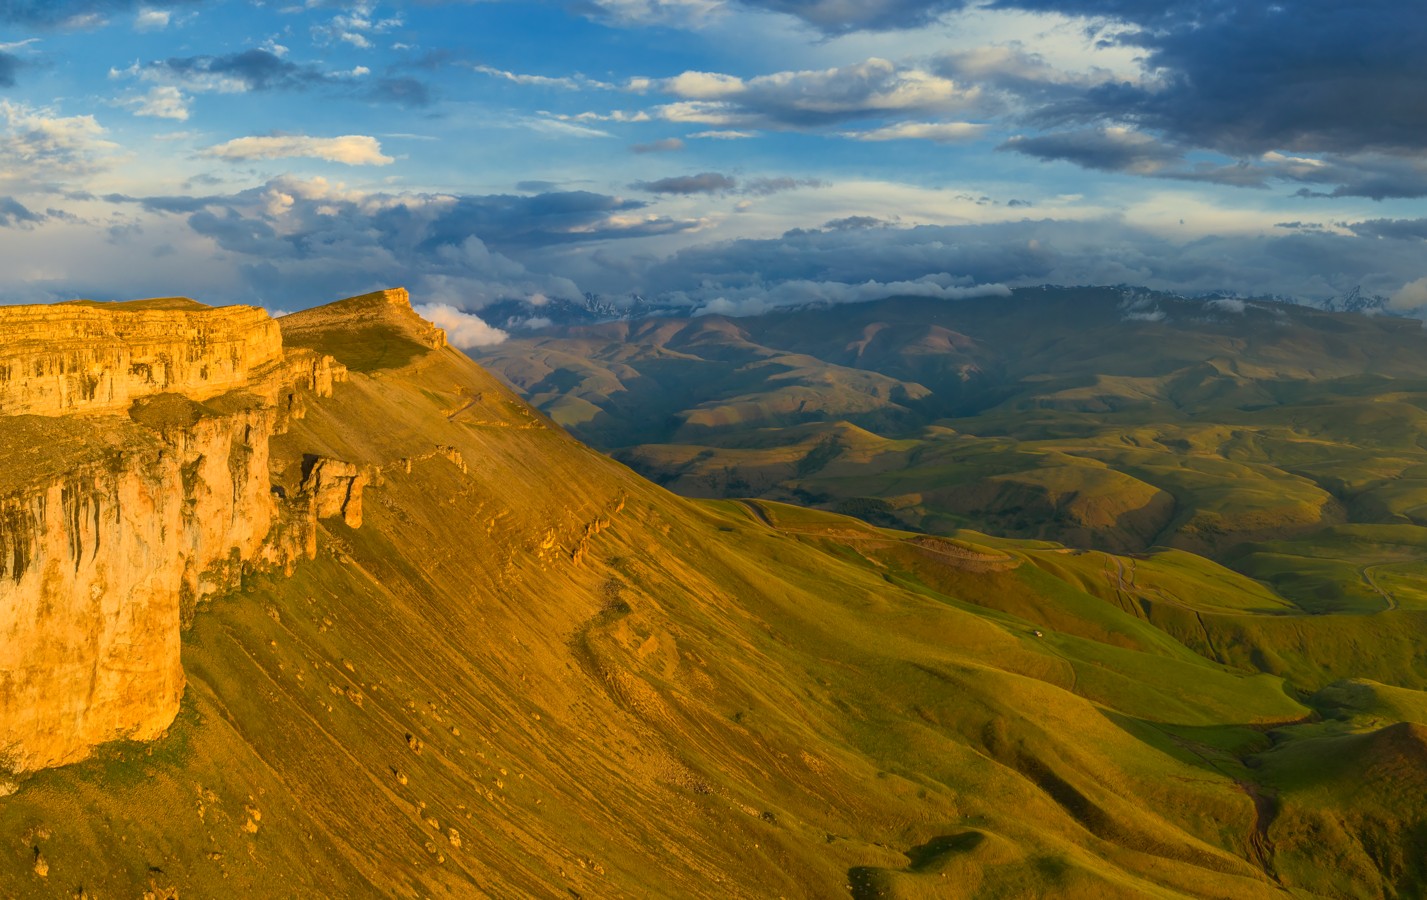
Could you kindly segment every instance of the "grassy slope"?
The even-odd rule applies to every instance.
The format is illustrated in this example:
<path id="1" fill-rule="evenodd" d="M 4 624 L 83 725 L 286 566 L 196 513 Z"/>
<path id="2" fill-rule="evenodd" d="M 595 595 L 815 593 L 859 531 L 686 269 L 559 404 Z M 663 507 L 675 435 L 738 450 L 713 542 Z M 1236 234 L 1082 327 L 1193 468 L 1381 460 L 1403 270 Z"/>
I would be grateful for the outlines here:
<path id="1" fill-rule="evenodd" d="M 143 889 L 178 888 L 184 896 L 737 896 L 1260 897 L 1281 894 L 1254 847 L 1259 814 L 1244 787 L 1247 754 L 1264 750 L 1263 729 L 1307 714 L 1275 677 L 1226 669 L 1170 640 L 1130 604 L 1115 606 L 1108 557 L 978 537 L 943 546 L 810 511 L 680 500 L 564 436 L 453 350 L 354 376 L 276 448 L 281 480 L 291 481 L 305 452 L 384 466 L 368 493 L 363 529 L 325 522 L 320 557 L 287 577 L 251 576 L 241 592 L 202 609 L 184 647 L 190 690 L 169 737 L 150 746 L 107 747 L 91 762 L 34 776 L 0 806 L 0 895 L 131 896 Z M 1140 585 L 1218 584 L 1211 596 L 1232 595 L 1222 569 L 1197 570 L 1175 557 L 1137 562 Z M 1335 872 L 1298 857 L 1286 882 L 1333 891 Z M 470 471 L 431 451 L 458 448 Z M 595 522 L 582 563 L 571 557 Z M 45 879 L 33 874 L 36 851 L 49 867 Z M 1354 853 L 1354 831 L 1333 845 Z"/>

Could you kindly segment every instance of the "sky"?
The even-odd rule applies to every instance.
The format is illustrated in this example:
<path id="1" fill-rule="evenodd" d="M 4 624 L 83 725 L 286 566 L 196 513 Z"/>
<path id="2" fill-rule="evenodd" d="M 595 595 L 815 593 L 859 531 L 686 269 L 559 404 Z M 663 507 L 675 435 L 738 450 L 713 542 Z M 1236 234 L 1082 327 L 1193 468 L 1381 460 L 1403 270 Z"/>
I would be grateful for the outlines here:
<path id="1" fill-rule="evenodd" d="M 1421 314 L 1427 298 L 1427 4 L 1402 0 L 650 0 L 0 0 L 0 302 L 180 295 L 292 311 L 380 287 L 403 285 L 474 345 L 502 338 L 479 311 L 495 300 L 642 296 L 704 312 L 746 314 L 807 301 L 854 302 L 899 292 L 954 299 L 1036 284 L 1126 284 L 1167 290 L 1328 299 L 1358 288 Z"/>

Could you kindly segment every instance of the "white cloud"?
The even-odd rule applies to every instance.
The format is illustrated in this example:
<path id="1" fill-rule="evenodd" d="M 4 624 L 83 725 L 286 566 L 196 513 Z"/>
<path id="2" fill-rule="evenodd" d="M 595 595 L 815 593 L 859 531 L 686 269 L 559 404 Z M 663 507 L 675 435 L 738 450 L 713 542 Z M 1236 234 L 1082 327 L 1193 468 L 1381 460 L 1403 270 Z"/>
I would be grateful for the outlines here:
<path id="1" fill-rule="evenodd" d="M 556 118 L 532 118 L 523 120 L 525 126 L 534 130 L 556 135 L 581 138 L 607 138 L 614 136 L 610 133 L 603 130 L 576 124 Z"/>
<path id="2" fill-rule="evenodd" d="M 964 142 L 977 139 L 985 132 L 987 126 L 979 124 L 960 122 L 937 123 L 921 122 L 904 122 L 867 131 L 840 132 L 841 136 L 860 141 L 873 142 L 900 140 L 928 140 L 940 143 Z"/>
<path id="3" fill-rule="evenodd" d="M 351 165 L 389 165 L 396 160 L 382 153 L 380 143 L 373 137 L 362 135 L 347 135 L 329 138 L 295 136 L 252 136 L 235 139 L 203 151 L 204 156 L 232 161 L 263 160 L 285 158 L 311 158 Z"/>
<path id="4" fill-rule="evenodd" d="M 1407 283 L 1390 297 L 1390 304 L 1393 308 L 1411 310 L 1420 309 L 1427 306 L 1427 277 Z"/>
<path id="5" fill-rule="evenodd" d="M 679 75 L 660 83 L 665 92 L 689 99 L 721 99 L 737 95 L 748 89 L 743 79 L 725 74 L 694 71 L 687 71 Z"/>
<path id="6" fill-rule="evenodd" d="M 1206 303 L 1207 307 L 1220 311 L 1238 315 L 1244 314 L 1246 310 L 1246 304 L 1242 299 L 1232 298 L 1215 298 Z"/>
<path id="7" fill-rule="evenodd" d="M 751 139 L 757 137 L 759 133 L 752 131 L 724 130 L 709 130 L 687 135 L 691 139 L 734 140 Z"/>
<path id="8" fill-rule="evenodd" d="M 500 344 L 509 338 L 508 333 L 487 323 L 477 316 L 445 303 L 415 305 L 415 312 L 446 331 L 449 341 L 454 345 L 463 349 Z"/>
<path id="9" fill-rule="evenodd" d="M 607 16 L 621 23 L 653 23 L 668 24 L 686 27 L 700 27 L 726 6 L 723 0 L 594 0 L 595 5 Z"/>
<path id="10" fill-rule="evenodd" d="M 133 97 L 123 101 L 123 105 L 131 109 L 135 115 L 185 121 L 189 118 L 189 101 L 176 86 L 156 86 L 145 95 Z"/>
<path id="11" fill-rule="evenodd" d="M 611 90 L 616 87 L 609 83 L 588 78 L 578 73 L 573 76 L 556 77 L 517 73 L 485 65 L 475 65 L 471 68 L 479 73 L 520 85 L 574 90 L 590 89 L 601 90 Z"/>
<path id="12" fill-rule="evenodd" d="M 92 115 L 66 117 L 54 115 L 53 111 L 7 101 L 0 101 L 0 165 L 0 184 L 15 183 L 28 188 L 38 181 L 48 182 L 91 175 L 109 168 L 119 153 L 119 145 L 105 139 L 107 132 Z"/>
<path id="13" fill-rule="evenodd" d="M 752 126 L 770 128 L 799 129 L 845 121 L 915 113 L 953 113 L 968 110 L 982 101 L 982 90 L 976 86 L 964 86 L 951 79 L 923 69 L 873 57 L 853 65 L 817 70 L 786 71 L 745 79 L 726 74 L 692 71 L 667 79 L 647 81 L 649 87 L 678 99 L 655 108 L 656 114 L 666 120 L 736 128 Z"/>
<path id="14" fill-rule="evenodd" d="M 152 31 L 165 29 L 170 25 L 172 15 L 170 11 L 150 8 L 141 8 L 138 12 L 135 19 L 135 29 L 141 31 Z"/>

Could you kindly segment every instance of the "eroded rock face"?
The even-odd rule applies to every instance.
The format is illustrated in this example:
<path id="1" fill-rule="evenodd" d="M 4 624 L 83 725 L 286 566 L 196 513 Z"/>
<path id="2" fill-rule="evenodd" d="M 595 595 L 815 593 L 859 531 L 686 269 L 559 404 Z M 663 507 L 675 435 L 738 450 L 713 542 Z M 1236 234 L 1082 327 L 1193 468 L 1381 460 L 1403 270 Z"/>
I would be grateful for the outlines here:
<path id="1" fill-rule="evenodd" d="M 231 586 L 244 565 L 258 558 L 278 511 L 269 486 L 267 444 L 276 416 L 271 408 L 260 408 L 170 431 L 150 444 L 78 470 L 53 483 L 3 500 L 0 515 L 0 756 L 11 771 L 24 771 L 74 761 L 96 744 L 120 738 L 151 739 L 166 729 L 177 711 L 185 682 L 180 660 L 181 623 L 200 599 Z"/>
<path id="2" fill-rule="evenodd" d="M 206 399 L 249 384 L 283 359 L 280 328 L 263 310 L 252 307 L 158 309 L 61 304 L 54 306 L 0 307 L 0 415 L 63 415 L 78 412 L 124 411 L 138 397 L 175 391 L 197 399 Z"/>
<path id="3" fill-rule="evenodd" d="M 311 490 L 289 498 L 274 492 L 269 441 L 306 410 L 306 396 L 328 396 L 347 373 L 329 357 L 306 350 L 284 355 L 277 325 L 259 309 L 148 310 L 63 305 L 0 309 L 0 776 L 78 761 L 100 743 L 121 738 L 153 739 L 167 729 L 178 710 L 185 683 L 180 657 L 182 628 L 203 598 L 234 588 L 245 569 L 255 566 L 286 568 L 316 552 L 316 516 L 332 509 L 354 527 L 361 525 L 362 470 L 336 460 L 323 460 Z"/>

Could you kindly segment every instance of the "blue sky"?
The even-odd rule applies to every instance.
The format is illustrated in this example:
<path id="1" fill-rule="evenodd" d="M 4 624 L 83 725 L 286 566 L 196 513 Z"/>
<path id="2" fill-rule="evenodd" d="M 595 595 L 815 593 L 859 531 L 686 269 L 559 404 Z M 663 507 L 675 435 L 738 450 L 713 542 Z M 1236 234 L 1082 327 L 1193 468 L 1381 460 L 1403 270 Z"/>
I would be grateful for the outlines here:
<path id="1" fill-rule="evenodd" d="M 1124 0 L 580 0 L 570 2 L 283 0 L 0 0 L 0 296 L 10 302 L 178 294 L 292 310 L 383 285 L 406 284 L 423 300 L 475 312 L 496 299 L 640 293 L 710 311 L 753 312 L 786 302 L 863 299 L 893 290 L 953 298 L 1001 286 L 1047 283 L 1127 283 L 1185 291 L 1224 290 L 1327 298 L 1360 286 L 1405 308 L 1427 307 L 1427 64 L 1427 8 L 1398 0 L 1265 2 Z"/>

